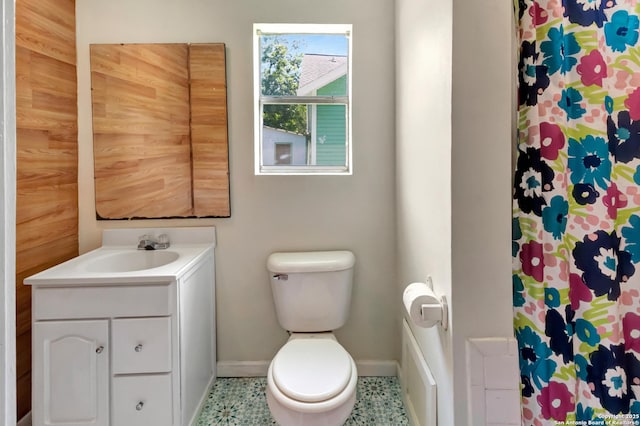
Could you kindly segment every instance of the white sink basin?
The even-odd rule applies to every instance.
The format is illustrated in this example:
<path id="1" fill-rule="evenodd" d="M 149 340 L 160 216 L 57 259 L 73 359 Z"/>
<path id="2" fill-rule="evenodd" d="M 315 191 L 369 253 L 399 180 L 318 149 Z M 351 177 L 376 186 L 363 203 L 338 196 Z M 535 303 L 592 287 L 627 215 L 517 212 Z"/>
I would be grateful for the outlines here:
<path id="1" fill-rule="evenodd" d="M 143 228 L 109 229 L 103 230 L 102 246 L 55 266 L 26 278 L 23 282 L 27 285 L 43 286 L 110 285 L 154 284 L 171 282 L 179 279 L 205 257 L 212 256 L 216 245 L 215 227 L 186 227 L 184 228 Z M 140 236 L 145 234 L 156 235 L 167 234 L 171 243 L 170 249 L 152 250 L 136 250 L 136 242 Z"/>
<path id="2" fill-rule="evenodd" d="M 84 265 L 84 269 L 88 272 L 124 272 L 137 271 L 155 268 L 166 265 L 175 261 L 181 256 L 176 251 L 154 250 L 149 251 L 143 250 L 130 250 L 128 251 L 121 251 L 103 254 L 90 260 Z"/>

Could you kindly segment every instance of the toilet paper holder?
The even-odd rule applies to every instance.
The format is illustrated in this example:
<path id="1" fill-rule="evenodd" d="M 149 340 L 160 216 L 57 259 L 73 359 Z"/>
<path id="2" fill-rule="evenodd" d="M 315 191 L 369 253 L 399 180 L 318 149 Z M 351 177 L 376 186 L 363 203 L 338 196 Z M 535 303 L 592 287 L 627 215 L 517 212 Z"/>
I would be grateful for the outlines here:
<path id="1" fill-rule="evenodd" d="M 445 331 L 448 329 L 448 307 L 447 302 L 445 296 L 440 296 L 440 303 L 427 303 L 421 305 L 421 312 L 422 320 L 425 321 L 434 320 L 439 322 Z"/>
<path id="2" fill-rule="evenodd" d="M 440 303 L 426 303 L 421 305 L 421 314 L 424 321 L 430 320 L 434 320 L 439 321 L 445 331 L 448 329 L 448 306 L 447 301 L 444 295 L 440 297 Z M 426 280 L 426 285 L 432 290 L 434 290 L 432 278 L 431 276 L 428 276 Z"/>
<path id="3" fill-rule="evenodd" d="M 412 319 L 417 326 L 422 327 L 431 327 L 439 323 L 445 332 L 448 328 L 448 304 L 445 296 L 438 297 L 434 291 L 430 275 L 424 283 L 413 283 L 406 287 L 403 296 L 403 301 L 405 305 L 405 309 L 410 319 Z"/>

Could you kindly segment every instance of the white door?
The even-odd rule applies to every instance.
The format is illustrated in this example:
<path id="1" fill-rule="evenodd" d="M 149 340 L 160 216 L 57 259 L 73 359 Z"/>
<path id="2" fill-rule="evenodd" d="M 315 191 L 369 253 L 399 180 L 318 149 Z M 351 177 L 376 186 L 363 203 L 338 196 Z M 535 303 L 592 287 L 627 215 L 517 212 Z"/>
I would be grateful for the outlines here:
<path id="1" fill-rule="evenodd" d="M 108 363 L 109 359 L 108 336 L 108 320 L 96 320 L 70 321 L 43 321 L 35 322 L 33 328 L 33 426 L 109 426 L 108 394 L 109 378 Z"/>

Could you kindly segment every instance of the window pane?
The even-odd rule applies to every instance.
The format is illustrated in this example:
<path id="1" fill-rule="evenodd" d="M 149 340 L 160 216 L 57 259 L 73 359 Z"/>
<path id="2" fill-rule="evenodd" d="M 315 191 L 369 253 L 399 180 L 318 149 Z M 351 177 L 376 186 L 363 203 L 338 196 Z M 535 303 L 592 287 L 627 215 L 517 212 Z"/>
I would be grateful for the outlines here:
<path id="1" fill-rule="evenodd" d="M 263 166 L 276 165 L 275 144 L 280 143 L 292 143 L 291 165 L 347 166 L 346 150 L 347 130 L 347 107 L 343 104 L 313 104 L 309 105 L 295 104 L 270 104 L 263 106 L 263 128 L 262 132 Z M 280 118 L 287 114 L 291 115 L 290 126 L 267 125 L 275 116 Z"/>
<path id="2" fill-rule="evenodd" d="M 309 165 L 308 147 L 307 138 L 304 134 L 300 134 L 280 129 L 264 126 L 262 132 L 262 164 L 266 166 L 282 165 L 301 166 Z"/>
<path id="3" fill-rule="evenodd" d="M 347 96 L 346 77 L 348 69 L 348 38 L 343 34 L 268 34 L 260 36 L 260 60 L 261 96 L 297 96 L 320 95 Z M 326 85 L 334 83 L 339 78 L 343 79 L 342 84 L 336 85 L 324 93 L 320 93 Z"/>
<path id="4" fill-rule="evenodd" d="M 263 106 L 263 126 L 270 127 L 276 129 L 295 133 L 304 136 L 308 134 L 308 126 L 307 122 L 308 118 L 307 109 L 307 105 L 301 104 L 268 104 Z"/>
<path id="5" fill-rule="evenodd" d="M 346 165 L 346 131 L 347 127 L 346 116 L 346 106 L 338 104 L 336 105 L 315 105 L 316 115 L 316 121 L 310 137 L 312 150 L 315 151 L 315 164 L 325 166 L 335 166 Z"/>

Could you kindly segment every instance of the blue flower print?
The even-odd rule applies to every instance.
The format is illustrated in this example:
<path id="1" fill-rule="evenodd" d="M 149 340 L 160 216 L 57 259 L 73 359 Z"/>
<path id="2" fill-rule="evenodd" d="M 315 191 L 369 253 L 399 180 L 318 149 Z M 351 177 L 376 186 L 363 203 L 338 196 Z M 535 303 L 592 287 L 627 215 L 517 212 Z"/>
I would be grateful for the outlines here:
<path id="1" fill-rule="evenodd" d="M 583 98 L 579 91 L 571 87 L 564 90 L 563 89 L 560 101 L 558 102 L 558 106 L 562 108 L 566 112 L 568 119 L 577 119 L 583 116 L 586 111 L 580 104 Z"/>
<path id="2" fill-rule="evenodd" d="M 524 291 L 524 286 L 522 281 L 520 277 L 516 274 L 512 275 L 513 294 L 512 292 L 513 299 L 513 303 L 514 307 L 520 307 L 524 306 L 525 302 Z"/>
<path id="3" fill-rule="evenodd" d="M 626 226 L 622 228 L 621 233 L 625 240 L 626 244 L 625 249 L 629 252 L 631 256 L 631 260 L 635 263 L 640 263 L 640 217 L 636 215 L 633 215 L 629 218 L 628 223 L 631 226 Z"/>
<path id="4" fill-rule="evenodd" d="M 585 284 L 594 292 L 595 296 L 607 295 L 608 300 L 615 301 L 620 295 L 620 284 L 626 282 L 635 272 L 635 268 L 631 262 L 631 255 L 627 252 L 620 249 L 620 238 L 618 238 L 615 230 L 610 234 L 603 230 L 599 230 L 594 233 L 586 235 L 582 241 L 577 242 L 573 251 L 573 255 L 576 267 L 583 271 L 582 278 Z"/>
<path id="5" fill-rule="evenodd" d="M 632 389 L 632 384 L 637 381 L 640 376 L 640 361 L 631 353 L 625 353 L 624 344 L 619 345 L 611 345 L 608 349 L 601 345 L 589 357 L 590 363 L 587 367 L 587 379 L 594 395 L 598 397 L 603 407 L 611 414 L 629 413 L 630 401 L 636 398 Z"/>
<path id="6" fill-rule="evenodd" d="M 603 138 L 589 135 L 579 141 L 570 138 L 568 151 L 569 157 L 568 162 L 568 166 L 571 171 L 571 182 L 575 184 L 580 183 L 585 183 L 598 186 L 604 189 L 608 187 L 612 166 L 609 158 L 608 145 Z"/>
<path id="7" fill-rule="evenodd" d="M 549 347 L 555 354 L 562 357 L 565 364 L 573 360 L 574 356 L 573 351 L 573 343 L 574 328 L 573 321 L 575 314 L 570 305 L 566 305 L 564 310 L 565 312 L 565 317 L 557 310 L 553 309 L 549 309 L 546 314 L 545 329 L 545 334 L 549 339 Z"/>
<path id="8" fill-rule="evenodd" d="M 612 114 L 613 112 L 614 104 L 613 97 L 612 99 L 609 95 L 605 96 L 604 101 L 605 110 L 606 110 L 608 114 Z"/>
<path id="9" fill-rule="evenodd" d="M 534 393 L 535 391 L 531 383 L 531 379 L 527 376 L 523 375 L 520 376 L 521 380 L 521 393 L 523 397 L 531 397 Z"/>
<path id="10" fill-rule="evenodd" d="M 520 246 L 518 242 L 516 242 L 522 238 L 522 232 L 519 219 L 514 217 L 512 220 L 512 256 L 517 257 Z"/>
<path id="11" fill-rule="evenodd" d="M 640 22 L 638 16 L 631 15 L 626 11 L 620 10 L 612 15 L 611 22 L 604 25 L 604 29 L 606 44 L 611 47 L 613 51 L 624 52 L 628 45 L 633 46 L 638 42 L 638 30 Z"/>
<path id="12" fill-rule="evenodd" d="M 574 199 L 577 203 L 581 205 L 594 204 L 599 196 L 599 192 L 590 184 L 576 183 L 572 191 L 572 195 Z"/>
<path id="13" fill-rule="evenodd" d="M 554 27 L 550 28 L 547 35 L 550 40 L 541 42 L 540 48 L 544 55 L 543 65 L 547 66 L 550 76 L 560 70 L 561 74 L 565 74 L 572 69 L 574 65 L 578 62 L 578 59 L 572 56 L 580 52 L 580 46 L 577 42 L 574 34 L 572 33 L 565 35 L 563 25 L 558 28 Z"/>
<path id="14" fill-rule="evenodd" d="M 582 403 L 578 403 L 576 407 L 576 421 L 590 422 L 590 421 L 594 419 L 594 411 L 592 407 L 587 407 L 585 408 Z M 587 424 L 589 423 L 584 423 Z"/>
<path id="15" fill-rule="evenodd" d="M 574 356 L 574 362 L 576 369 L 576 377 L 582 380 L 585 381 L 587 380 L 587 370 L 588 362 L 586 358 L 582 354 L 576 353 Z"/>
<path id="16" fill-rule="evenodd" d="M 549 205 L 542 210 L 542 218 L 545 231 L 552 233 L 554 239 L 560 240 L 565 231 L 567 223 L 567 217 L 569 210 L 569 204 L 563 197 L 558 195 L 552 198 Z"/>
<path id="17" fill-rule="evenodd" d="M 576 320 L 574 327 L 577 337 L 582 341 L 586 343 L 591 346 L 595 347 L 599 343 L 601 339 L 599 335 L 597 330 L 593 324 L 585 319 L 580 318 Z"/>
<path id="18" fill-rule="evenodd" d="M 553 189 L 553 180 L 555 175 L 553 171 L 545 162 L 541 157 L 541 153 L 540 149 L 528 148 L 525 152 L 520 152 L 518 157 L 514 179 L 515 184 L 514 189 L 514 199 L 516 199 L 519 207 L 523 212 L 528 213 L 532 212 L 538 216 L 542 216 L 542 209 L 546 202 L 543 194 Z"/>
<path id="19" fill-rule="evenodd" d="M 547 66 L 541 65 L 536 65 L 539 53 L 536 50 L 536 43 L 532 42 L 524 41 L 521 46 L 519 63 L 518 66 L 519 71 L 518 98 L 519 105 L 526 105 L 530 106 L 537 105 L 539 96 L 547 89 L 550 83 Z"/>
<path id="20" fill-rule="evenodd" d="M 616 2 L 612 0 L 563 0 L 564 12 L 564 16 L 568 17 L 569 21 L 581 25 L 579 26 L 587 27 L 594 23 L 600 28 L 607 19 L 604 10 L 610 8 L 616 5 Z"/>
<path id="21" fill-rule="evenodd" d="M 633 176 L 633 181 L 638 185 L 640 185 L 640 166 L 638 166 Z"/>
<path id="22" fill-rule="evenodd" d="M 555 361 L 548 358 L 553 354 L 547 345 L 542 341 L 540 336 L 529 327 L 527 325 L 521 329 L 516 331 L 516 336 L 519 346 L 519 361 L 521 374 L 531 379 L 532 383 L 539 389 L 543 387 L 553 375 L 556 369 L 557 365 Z"/>
<path id="23" fill-rule="evenodd" d="M 551 308 L 556 308 L 560 306 L 560 295 L 559 291 L 555 288 L 551 287 L 548 287 L 544 289 L 545 299 L 545 305 Z"/>
<path id="24" fill-rule="evenodd" d="M 611 115 L 607 119 L 607 131 L 609 142 L 609 149 L 611 153 L 618 162 L 628 163 L 635 158 L 640 158 L 640 121 L 631 120 L 629 111 L 620 111 L 618 114 L 618 123 L 617 126 Z"/>

